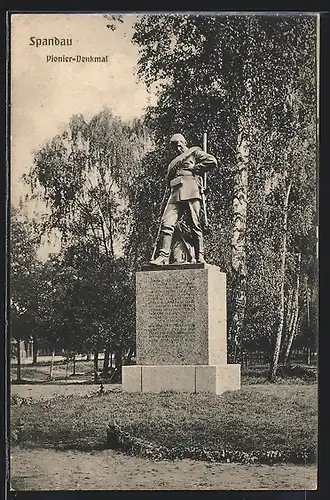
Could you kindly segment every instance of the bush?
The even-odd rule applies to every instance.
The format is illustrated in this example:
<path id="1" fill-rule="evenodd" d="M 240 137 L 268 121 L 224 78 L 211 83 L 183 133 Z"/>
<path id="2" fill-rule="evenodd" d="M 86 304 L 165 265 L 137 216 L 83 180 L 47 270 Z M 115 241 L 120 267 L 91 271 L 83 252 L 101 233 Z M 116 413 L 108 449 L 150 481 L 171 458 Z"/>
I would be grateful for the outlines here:
<path id="1" fill-rule="evenodd" d="M 189 446 L 182 444 L 180 446 L 168 447 L 147 441 L 122 430 L 119 426 L 113 425 L 109 425 L 108 432 L 107 446 L 112 449 L 120 450 L 133 455 L 138 455 L 156 460 L 171 459 L 182 459 L 186 458 L 191 459 L 214 462 L 226 462 L 224 463 L 236 462 L 248 464 L 253 463 L 273 464 L 280 462 L 289 462 L 299 464 L 313 463 L 316 459 L 315 452 L 310 450 L 306 450 L 299 452 L 286 450 L 282 451 L 278 450 L 258 450 L 246 452 L 241 450 L 223 449 L 209 449 L 201 444 L 193 446 Z"/>
<path id="2" fill-rule="evenodd" d="M 295 365 L 283 366 L 279 365 L 275 381 L 276 384 L 287 385 L 295 385 L 299 384 L 301 385 L 314 384 L 317 379 L 317 371 L 315 366 L 310 366 L 308 367 L 300 365 Z M 272 384 L 275 382 L 268 382 L 268 375 L 269 367 L 263 364 L 258 365 L 242 366 L 242 385 L 263 384 Z"/>

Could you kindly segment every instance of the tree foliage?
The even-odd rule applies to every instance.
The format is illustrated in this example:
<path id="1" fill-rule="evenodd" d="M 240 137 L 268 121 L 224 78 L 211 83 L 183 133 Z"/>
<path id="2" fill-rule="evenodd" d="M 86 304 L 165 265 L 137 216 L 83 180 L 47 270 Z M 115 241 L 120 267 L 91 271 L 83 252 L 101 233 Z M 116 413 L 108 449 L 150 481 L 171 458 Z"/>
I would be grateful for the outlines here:
<path id="1" fill-rule="evenodd" d="M 291 293 L 289 276 L 296 272 L 291 254 L 302 253 L 302 273 L 312 273 L 315 266 L 316 180 L 316 17 L 311 15 L 261 16 L 252 15 L 232 16 L 184 15 L 147 15 L 139 19 L 135 26 L 134 42 L 138 45 L 140 53 L 138 73 L 149 88 L 157 88 L 158 103 L 147 110 L 147 123 L 154 133 L 160 148 L 174 132 L 183 132 L 190 143 L 201 144 L 202 132 L 207 130 L 209 150 L 219 158 L 220 171 L 211 173 L 208 183 L 210 187 L 208 198 L 211 227 L 206 243 L 209 250 L 208 261 L 221 266 L 229 278 L 229 291 L 231 296 L 230 231 L 233 216 L 231 206 L 236 160 L 236 143 L 238 134 L 244 129 L 248 139 L 249 153 L 249 172 L 246 252 L 248 273 L 246 312 L 243 347 L 261 345 L 268 350 L 272 349 L 276 329 L 279 321 L 280 273 L 283 204 L 288 182 L 293 182 L 288 207 L 287 245 L 285 267 L 285 287 L 287 294 Z"/>
<path id="2" fill-rule="evenodd" d="M 142 121 L 136 120 L 126 124 L 106 109 L 87 122 L 82 115 L 73 116 L 65 130 L 35 153 L 33 167 L 25 177 L 25 181 L 31 186 L 33 195 L 45 202 L 48 210 L 44 215 L 40 229 L 43 234 L 57 229 L 61 239 L 60 253 L 39 264 L 39 280 L 35 287 L 35 292 L 38 296 L 34 316 L 41 341 L 51 346 L 61 346 L 71 352 L 88 352 L 106 349 L 124 351 L 134 346 L 134 286 L 132 275 L 125 262 L 120 256 L 121 248 L 130 226 L 129 197 L 134 190 L 134 184 L 139 172 L 139 162 L 151 145 L 151 139 Z"/>
<path id="3" fill-rule="evenodd" d="M 249 153 L 245 251 L 247 274 L 243 336 L 240 340 L 242 350 L 264 350 L 271 354 L 279 331 L 282 349 L 286 349 L 293 331 L 295 345 L 314 345 L 317 311 L 316 240 L 316 85 L 315 70 L 316 58 L 315 15 L 167 15 L 150 14 L 138 17 L 132 41 L 139 47 L 138 74 L 149 89 L 156 89 L 158 100 L 156 105 L 148 108 L 144 119 L 126 123 L 116 117 L 107 108 L 87 121 L 82 115 L 73 116 L 65 130 L 34 153 L 34 167 L 24 179 L 46 204 L 49 211 L 43 217 L 41 232 L 58 231 L 61 239 L 61 253 L 45 263 L 37 263 L 31 237 L 24 231 L 29 227 L 15 222 L 13 227 L 12 287 L 17 301 L 30 312 L 40 336 L 74 351 L 129 349 L 134 343 L 134 271 L 150 259 L 160 217 L 159 209 L 165 187 L 164 178 L 170 160 L 168 142 L 173 133 L 182 132 L 190 145 L 201 145 L 203 132 L 208 131 L 208 149 L 219 160 L 219 169 L 209 173 L 207 199 L 210 227 L 205 236 L 208 262 L 217 265 L 228 275 L 229 323 L 233 318 L 235 278 L 232 262 L 233 196 L 238 165 L 237 140 L 244 133 Z M 29 273 L 31 268 L 36 269 L 34 282 Z M 290 186 L 288 204 L 283 202 Z"/>
<path id="4" fill-rule="evenodd" d="M 37 250 L 36 235 L 33 230 L 33 226 L 25 215 L 18 209 L 12 206 L 10 217 L 11 224 L 10 239 L 10 278 L 9 282 L 10 304 L 10 315 L 11 331 L 12 337 L 16 340 L 27 340 L 31 335 L 31 331 L 34 325 L 34 315 L 36 307 L 36 285 L 39 267 L 36 250 Z"/>
<path id="5" fill-rule="evenodd" d="M 44 231 L 59 230 L 63 247 L 83 241 L 98 247 L 98 252 L 113 257 L 127 226 L 127 191 L 134 182 L 140 159 L 151 143 L 145 127 L 142 122 L 136 120 L 131 124 L 126 124 L 106 109 L 87 122 L 81 114 L 73 116 L 66 130 L 35 153 L 34 166 L 24 180 L 32 187 L 34 195 L 42 199 L 47 205 L 49 212 L 44 221 Z"/>

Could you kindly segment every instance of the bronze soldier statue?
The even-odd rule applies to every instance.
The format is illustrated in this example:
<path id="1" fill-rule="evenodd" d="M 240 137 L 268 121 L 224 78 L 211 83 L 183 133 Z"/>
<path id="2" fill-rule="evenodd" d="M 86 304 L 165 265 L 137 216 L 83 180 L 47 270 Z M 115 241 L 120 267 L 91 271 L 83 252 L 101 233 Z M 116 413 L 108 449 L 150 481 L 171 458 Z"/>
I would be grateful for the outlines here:
<path id="1" fill-rule="evenodd" d="M 161 222 L 158 240 L 158 256 L 150 261 L 150 264 L 159 266 L 169 264 L 173 234 L 179 219 L 182 214 L 186 216 L 193 238 L 194 252 L 195 256 L 194 260 L 199 263 L 205 263 L 204 256 L 203 235 L 200 218 L 201 206 L 201 202 L 203 198 L 203 175 L 210 170 L 218 165 L 215 157 L 205 152 L 199 147 L 192 147 L 188 148 L 185 138 L 180 134 L 175 134 L 170 138 L 170 143 L 174 151 L 178 154 L 168 166 L 167 176 L 166 180 L 170 189 L 170 195 L 162 217 Z"/>

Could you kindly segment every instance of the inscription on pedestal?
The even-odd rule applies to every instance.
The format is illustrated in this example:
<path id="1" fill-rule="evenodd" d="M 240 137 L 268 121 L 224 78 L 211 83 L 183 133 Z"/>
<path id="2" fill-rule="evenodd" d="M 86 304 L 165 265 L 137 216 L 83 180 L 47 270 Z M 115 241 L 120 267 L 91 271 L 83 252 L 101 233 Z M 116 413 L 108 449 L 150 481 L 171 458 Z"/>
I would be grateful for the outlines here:
<path id="1" fill-rule="evenodd" d="M 159 340 L 165 337 L 166 339 L 173 336 L 175 340 L 179 335 L 188 336 L 194 336 L 196 331 L 196 325 L 195 321 L 196 307 L 194 294 L 196 289 L 192 284 L 181 279 L 178 283 L 163 280 L 162 287 L 162 293 L 158 294 L 155 291 L 159 285 L 156 280 L 155 287 L 146 291 L 146 299 L 148 304 L 146 313 L 149 315 L 148 328 L 148 332 L 150 340 Z"/>
<path id="2" fill-rule="evenodd" d="M 207 362 L 208 354 L 207 338 L 199 333 L 208 328 L 207 307 L 207 301 L 200 296 L 199 287 L 207 286 L 204 275 L 198 274 L 199 270 L 183 271 L 179 270 L 144 272 L 137 273 L 137 363 L 146 364 L 190 364 Z"/>
<path id="3" fill-rule="evenodd" d="M 137 272 L 136 306 L 137 360 L 137 364 L 208 364 L 210 360 L 210 346 L 212 342 L 212 349 L 221 362 L 226 362 L 226 352 L 223 357 L 216 354 L 220 351 L 213 339 L 218 339 L 220 345 L 226 342 L 226 326 L 223 320 L 225 313 L 225 291 L 218 268 L 204 269 L 174 270 L 165 270 L 150 272 Z M 209 317 L 212 309 L 212 319 Z"/>

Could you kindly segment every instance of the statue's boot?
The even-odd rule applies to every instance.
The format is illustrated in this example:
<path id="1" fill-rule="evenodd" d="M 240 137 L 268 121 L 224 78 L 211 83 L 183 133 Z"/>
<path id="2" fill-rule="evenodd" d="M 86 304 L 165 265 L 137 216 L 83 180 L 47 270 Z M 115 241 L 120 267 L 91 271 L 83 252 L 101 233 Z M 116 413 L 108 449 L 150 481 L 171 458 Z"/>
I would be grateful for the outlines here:
<path id="1" fill-rule="evenodd" d="M 201 253 L 200 252 L 197 260 L 197 263 L 203 263 L 205 264 L 206 262 L 204 258 L 204 254 Z"/>
<path id="2" fill-rule="evenodd" d="M 206 263 L 205 259 L 204 258 L 204 250 L 203 239 L 204 238 L 200 237 L 197 242 L 195 246 L 195 250 L 196 260 L 197 263 Z"/>
<path id="3" fill-rule="evenodd" d="M 153 265 L 160 266 L 169 264 L 169 258 L 161 255 L 160 255 L 155 259 L 150 261 L 150 264 Z"/>
<path id="4" fill-rule="evenodd" d="M 161 246 L 158 257 L 157 258 L 150 261 L 150 264 L 160 266 L 169 264 L 170 249 L 171 249 L 172 234 L 161 233 Z"/>

